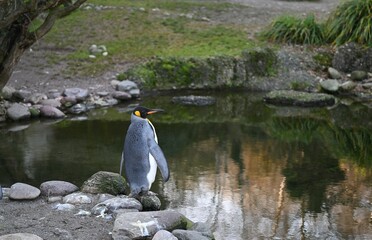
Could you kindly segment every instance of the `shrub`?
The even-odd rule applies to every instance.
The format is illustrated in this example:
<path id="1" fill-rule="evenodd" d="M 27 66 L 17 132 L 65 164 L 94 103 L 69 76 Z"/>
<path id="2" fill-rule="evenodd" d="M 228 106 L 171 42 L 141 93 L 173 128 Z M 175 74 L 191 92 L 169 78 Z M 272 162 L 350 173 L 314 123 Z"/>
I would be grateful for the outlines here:
<path id="1" fill-rule="evenodd" d="M 305 19 L 301 19 L 291 16 L 282 16 L 276 19 L 270 26 L 267 30 L 262 33 L 262 36 L 266 39 L 276 42 L 282 42 L 300 44 L 322 44 L 325 42 L 324 29 L 323 25 L 316 23 L 313 15 L 308 15 Z"/>
<path id="2" fill-rule="evenodd" d="M 356 43 L 372 46 L 372 0 L 352 0 L 339 5 L 336 9 L 331 15 L 327 22 L 327 31 L 328 41 L 333 43 L 337 45 L 341 45 L 348 42 L 358 42 Z"/>

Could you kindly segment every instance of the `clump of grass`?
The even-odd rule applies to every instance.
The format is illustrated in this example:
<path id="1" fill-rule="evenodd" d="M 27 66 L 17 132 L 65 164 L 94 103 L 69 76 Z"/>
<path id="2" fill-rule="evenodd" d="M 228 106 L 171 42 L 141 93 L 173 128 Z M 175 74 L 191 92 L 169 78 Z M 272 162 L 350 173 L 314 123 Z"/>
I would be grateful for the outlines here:
<path id="1" fill-rule="evenodd" d="M 341 45 L 348 42 L 356 42 L 365 45 L 372 46 L 372 0 L 352 0 L 344 3 L 338 6 L 336 10 L 331 15 L 327 22 L 327 31 L 328 41 L 333 43 L 337 45 Z"/>
<path id="2" fill-rule="evenodd" d="M 324 26 L 322 24 L 318 24 L 315 20 L 314 15 L 308 15 L 306 18 L 302 19 L 292 16 L 282 16 L 278 18 L 270 25 L 268 29 L 261 34 L 262 37 L 270 41 L 285 43 L 304 44 L 313 44 L 317 45 L 322 44 L 325 42 Z"/>

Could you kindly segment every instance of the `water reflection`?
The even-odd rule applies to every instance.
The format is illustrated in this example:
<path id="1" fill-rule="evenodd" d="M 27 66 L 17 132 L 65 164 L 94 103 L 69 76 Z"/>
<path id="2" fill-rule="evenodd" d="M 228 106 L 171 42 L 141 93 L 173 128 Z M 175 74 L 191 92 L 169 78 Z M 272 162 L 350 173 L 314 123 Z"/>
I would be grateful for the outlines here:
<path id="1" fill-rule="evenodd" d="M 195 221 L 205 221 L 211 226 L 217 239 L 355 239 L 372 239 L 372 230 L 369 221 L 371 209 L 372 191 L 371 153 L 372 135 L 370 124 L 366 119 L 371 110 L 357 107 L 357 114 L 350 108 L 318 109 L 302 109 L 300 113 L 287 108 L 276 108 L 263 105 L 258 95 L 233 94 L 217 98 L 216 106 L 199 108 L 170 105 L 170 97 L 166 96 L 145 100 L 143 104 L 150 107 L 161 107 L 168 110 L 168 114 L 153 117 L 161 145 L 169 162 L 171 173 L 170 181 L 165 184 L 157 178 L 153 190 L 159 193 L 162 198 L 164 208 L 176 209 Z M 46 180 L 59 179 L 70 181 L 79 185 L 92 174 L 101 170 L 117 172 L 125 132 L 129 124 L 129 117 L 124 106 L 114 109 L 102 109 L 90 113 L 87 119 L 71 121 L 67 120 L 51 125 L 35 122 L 28 127 L 13 132 L 6 126 L 1 127 L 0 162 L 0 184 L 7 185 L 20 181 L 37 185 Z M 337 124 L 343 119 L 350 119 L 349 114 L 354 120 L 347 125 Z"/>

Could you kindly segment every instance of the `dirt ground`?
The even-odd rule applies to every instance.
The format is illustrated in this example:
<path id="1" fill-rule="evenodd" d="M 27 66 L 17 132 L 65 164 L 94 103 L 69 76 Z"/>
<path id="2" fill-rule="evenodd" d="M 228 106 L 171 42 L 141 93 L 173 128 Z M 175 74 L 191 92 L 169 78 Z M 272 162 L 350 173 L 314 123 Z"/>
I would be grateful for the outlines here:
<path id="1" fill-rule="evenodd" d="M 45 239 L 51 240 L 56 239 L 73 239 L 86 240 L 97 239 L 101 240 L 108 239 L 112 239 L 108 232 L 112 231 L 113 221 L 109 221 L 93 216 L 82 217 L 73 215 L 78 211 L 72 212 L 61 212 L 53 209 L 53 204 L 48 203 L 43 199 L 39 199 L 34 201 L 18 201 L 0 200 L 0 236 L 5 234 L 21 232 L 33 233 Z M 53 52 L 53 54 L 66 54 L 58 49 L 47 46 L 42 40 L 33 46 L 31 51 L 25 53 L 13 74 L 11 79 L 7 84 L 17 89 L 26 88 L 35 92 L 41 92 L 45 93 L 51 89 L 57 89 L 61 90 L 67 87 L 75 87 L 90 88 L 97 91 L 111 89 L 110 80 L 114 79 L 117 72 L 115 68 L 98 77 L 92 78 L 69 79 L 60 74 L 60 70 L 66 66 L 66 63 L 62 62 L 51 66 L 44 57 L 47 52 Z M 300 15 L 312 12 L 319 17 L 324 18 L 334 9 L 339 2 L 338 0 L 322 0 L 318 2 L 291 2 L 272 0 L 229 0 L 233 2 L 251 6 L 243 12 L 235 11 L 212 14 L 211 21 L 232 21 L 241 22 L 247 25 L 247 29 L 253 33 L 264 26 L 268 24 L 270 20 L 281 14 L 288 13 Z M 126 66 L 117 66 L 122 70 Z M 84 206 L 88 208 L 91 206 Z"/>

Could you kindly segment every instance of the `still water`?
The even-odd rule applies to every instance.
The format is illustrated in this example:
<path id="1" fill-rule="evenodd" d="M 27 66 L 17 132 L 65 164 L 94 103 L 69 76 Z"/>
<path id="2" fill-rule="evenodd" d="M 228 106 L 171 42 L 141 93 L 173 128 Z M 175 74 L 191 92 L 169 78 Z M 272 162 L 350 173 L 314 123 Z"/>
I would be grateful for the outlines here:
<path id="1" fill-rule="evenodd" d="M 151 189 L 159 194 L 163 202 L 163 208 L 180 211 L 193 221 L 203 221 L 209 224 L 217 239 L 372 239 L 372 109 L 360 104 L 345 105 L 341 103 L 332 108 L 310 108 L 306 109 L 268 106 L 261 101 L 262 94 L 238 93 L 216 94 L 216 105 L 204 107 L 174 105 L 170 96 L 147 97 L 140 103 L 145 106 L 165 109 L 166 113 L 152 116 L 151 119 L 156 128 L 160 144 L 168 160 L 171 176 L 170 181 L 164 184 L 159 176 Z M 38 186 L 41 182 L 49 180 L 63 180 L 72 182 L 79 186 L 96 171 L 107 171 L 118 172 L 124 136 L 130 120 L 127 104 L 113 108 L 91 111 L 87 115 L 55 122 L 45 121 L 34 121 L 15 125 L 8 123 L 0 125 L 0 184 L 7 187 L 16 182 L 23 182 Z"/>

